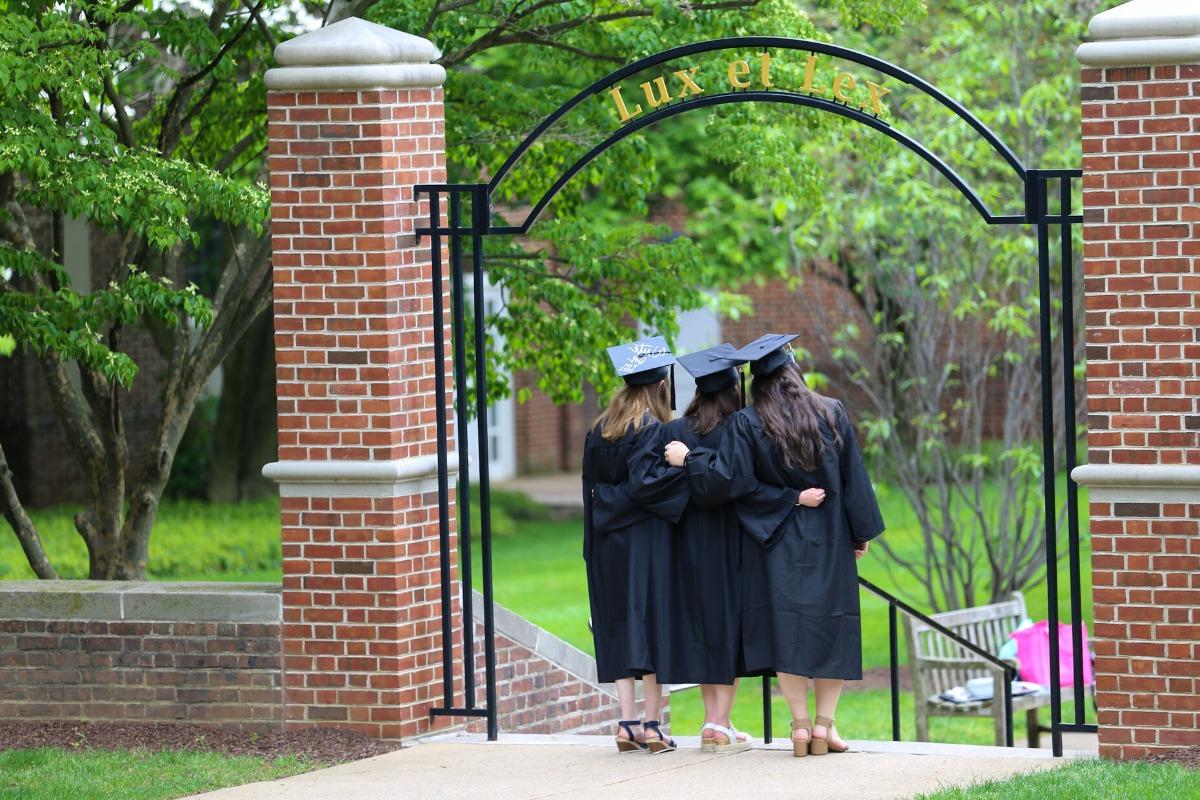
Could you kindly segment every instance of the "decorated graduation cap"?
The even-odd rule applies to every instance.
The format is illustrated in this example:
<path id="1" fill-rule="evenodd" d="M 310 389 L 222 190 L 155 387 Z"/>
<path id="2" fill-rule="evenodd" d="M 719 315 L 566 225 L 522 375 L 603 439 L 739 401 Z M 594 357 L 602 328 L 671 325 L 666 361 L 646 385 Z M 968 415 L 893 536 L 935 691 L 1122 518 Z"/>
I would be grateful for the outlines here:
<path id="1" fill-rule="evenodd" d="M 678 363 L 696 379 L 696 389 L 703 394 L 712 394 L 736 385 L 739 373 L 737 367 L 744 363 L 747 359 L 736 357 L 736 349 L 728 342 L 714 347 L 678 357 Z"/>
<path id="2" fill-rule="evenodd" d="M 607 353 L 618 375 L 622 377 L 628 385 L 640 385 L 651 384 L 668 378 L 671 410 L 675 410 L 675 396 L 673 374 L 673 366 L 676 360 L 663 337 L 650 337 L 630 343 L 623 344 L 607 348 Z"/>
<path id="3" fill-rule="evenodd" d="M 752 375 L 757 378 L 770 375 L 786 364 L 794 363 L 795 359 L 790 347 L 790 342 L 797 338 L 798 334 L 787 334 L 767 333 L 736 351 L 732 356 L 749 362 Z"/>

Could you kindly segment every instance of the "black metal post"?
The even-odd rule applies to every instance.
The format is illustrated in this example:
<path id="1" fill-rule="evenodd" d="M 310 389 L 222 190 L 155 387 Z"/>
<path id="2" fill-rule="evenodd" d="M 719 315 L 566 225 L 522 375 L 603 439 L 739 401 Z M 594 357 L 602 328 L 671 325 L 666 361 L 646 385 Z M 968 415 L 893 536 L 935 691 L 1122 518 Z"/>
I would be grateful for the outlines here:
<path id="1" fill-rule="evenodd" d="M 897 610 L 894 602 L 889 602 L 888 609 L 889 635 L 889 643 L 890 655 L 889 662 L 891 697 L 892 739 L 897 742 L 901 741 L 898 648 Z"/>
<path id="2" fill-rule="evenodd" d="M 486 372 L 486 327 L 484 289 L 483 242 L 490 215 L 489 202 L 486 186 L 479 186 L 472 196 L 472 254 L 474 301 L 475 380 L 479 462 L 480 509 L 481 519 L 481 547 L 484 605 L 486 700 L 488 738 L 491 742 L 498 738 L 496 675 L 496 658 L 494 636 L 494 612 L 491 535 L 487 383 Z"/>
<path id="3" fill-rule="evenodd" d="M 430 238 L 433 306 L 437 449 L 439 505 L 439 566 L 441 595 L 443 684 L 443 697 L 445 709 L 453 706 L 453 691 L 452 632 L 450 606 L 451 589 L 448 484 L 447 419 L 445 404 L 446 399 L 443 285 L 440 236 L 437 232 L 440 226 L 440 197 L 437 191 L 431 191 L 429 200 L 431 231 Z"/>
<path id="4" fill-rule="evenodd" d="M 1071 474 L 1077 463 L 1076 408 L 1074 373 L 1075 358 L 1074 350 L 1073 270 L 1071 227 L 1069 222 L 1065 221 L 1060 226 L 1062 314 L 1062 343 L 1064 378 L 1063 393 L 1065 449 L 1067 477 L 1067 511 L 1072 639 L 1073 644 L 1074 720 L 1077 725 L 1085 724 L 1086 705 L 1083 681 L 1084 670 L 1083 659 L 1086 655 L 1083 651 L 1081 577 L 1078 502 L 1078 488 Z M 1064 220 L 1069 219 L 1072 203 L 1070 178 L 1064 176 L 1060 179 L 1060 215 Z"/>
<path id="5" fill-rule="evenodd" d="M 1050 266 L 1048 234 L 1046 179 L 1036 170 L 1030 170 L 1027 180 L 1033 183 L 1026 190 L 1031 193 L 1027 211 L 1036 225 L 1038 251 L 1039 289 L 1040 360 L 1041 374 L 1045 547 L 1051 683 L 1051 731 L 1053 756 L 1062 756 L 1061 708 L 1061 679 L 1058 660 L 1058 615 L 1057 554 L 1053 404 L 1053 387 Z"/>
<path id="6" fill-rule="evenodd" d="M 764 731 L 763 735 L 764 743 L 771 744 L 773 737 L 772 704 L 771 689 L 771 677 L 765 674 L 762 678 L 762 691 L 763 725 Z"/>
<path id="7" fill-rule="evenodd" d="M 459 192 L 452 190 L 449 195 L 450 246 L 454 355 L 456 422 L 455 432 L 458 449 L 459 482 L 457 497 L 459 505 L 459 551 L 461 603 L 463 621 L 464 697 L 466 710 L 475 708 L 474 637 L 471 542 L 470 451 L 468 434 L 469 414 L 466 374 L 466 330 L 464 324 L 464 283 L 462 266 L 461 235 L 457 232 L 461 227 L 461 197 Z"/>
<path id="8" fill-rule="evenodd" d="M 1005 746 L 1010 748 L 1014 746 L 1014 735 L 1013 730 L 1014 726 L 1012 696 L 1012 683 L 1015 678 L 1015 670 L 1010 668 L 1005 671 L 1003 692 L 1005 723 Z"/>

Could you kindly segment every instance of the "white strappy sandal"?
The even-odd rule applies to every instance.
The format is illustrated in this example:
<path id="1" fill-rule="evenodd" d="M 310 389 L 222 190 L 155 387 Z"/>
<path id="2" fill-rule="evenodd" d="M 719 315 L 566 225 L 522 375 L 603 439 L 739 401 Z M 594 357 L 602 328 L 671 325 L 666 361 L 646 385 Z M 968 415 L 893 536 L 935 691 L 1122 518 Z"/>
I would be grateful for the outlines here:
<path id="1" fill-rule="evenodd" d="M 705 723 L 701 730 L 701 751 L 711 753 L 723 753 L 727 754 L 742 752 L 751 749 L 754 741 L 752 737 L 738 731 L 734 726 L 727 727 L 711 723 Z M 705 731 L 712 731 L 725 737 L 726 743 L 719 742 L 717 736 L 705 736 Z"/>

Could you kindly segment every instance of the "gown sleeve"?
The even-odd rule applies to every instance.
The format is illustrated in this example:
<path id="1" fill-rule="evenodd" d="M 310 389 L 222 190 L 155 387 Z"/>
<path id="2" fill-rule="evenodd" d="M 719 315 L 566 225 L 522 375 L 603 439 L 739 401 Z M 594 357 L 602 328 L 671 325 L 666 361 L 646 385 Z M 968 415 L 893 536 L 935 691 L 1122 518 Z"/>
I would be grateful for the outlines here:
<path id="1" fill-rule="evenodd" d="M 644 427 L 639 431 L 628 458 L 628 473 L 625 481 L 618 483 L 597 482 L 593 484 L 592 503 L 592 517 L 594 526 L 601 530 L 618 530 L 646 520 L 646 514 L 651 513 L 675 524 L 681 518 L 688 501 L 687 487 L 682 470 L 670 468 L 661 453 L 665 443 L 662 424 L 653 424 Z M 662 463 L 663 469 L 657 468 L 656 461 Z"/>
<path id="2" fill-rule="evenodd" d="M 602 482 L 593 484 L 592 511 L 594 525 L 601 530 L 611 531 L 621 529 L 646 520 L 646 512 L 631 496 L 626 483 L 606 483 Z"/>
<path id="3" fill-rule="evenodd" d="M 590 546 L 594 536 L 592 520 L 593 511 L 592 492 L 593 485 L 585 475 L 582 480 L 583 501 L 584 511 L 583 546 L 583 557 L 586 562 L 589 558 L 590 552 Z"/>
<path id="4" fill-rule="evenodd" d="M 737 414 L 722 431 L 716 448 L 695 447 L 686 456 L 683 468 L 691 494 L 702 507 L 716 507 L 730 502 L 753 491 L 756 484 L 753 472 L 753 452 L 750 444 L 738 429 L 744 425 L 741 415 Z"/>
<path id="5" fill-rule="evenodd" d="M 842 442 L 840 457 L 840 470 L 843 488 L 843 506 L 852 539 L 856 542 L 866 542 L 880 535 L 885 529 L 875 493 L 864 464 L 854 428 L 843 405 L 839 401 L 835 413 Z"/>
<path id="6" fill-rule="evenodd" d="M 723 432 L 717 450 L 698 448 L 689 452 L 685 465 L 690 490 L 694 498 L 704 498 L 698 505 L 710 506 L 732 503 L 743 532 L 765 548 L 773 544 L 782 532 L 784 522 L 795 509 L 798 490 L 761 482 L 755 473 L 754 464 L 755 437 L 749 423 L 742 414 L 737 414 Z"/>
<path id="7" fill-rule="evenodd" d="M 628 488 L 631 498 L 648 511 L 674 524 L 678 523 L 687 507 L 690 494 L 686 475 L 683 469 L 668 465 L 664 455 L 664 449 L 668 439 L 666 425 L 656 424 L 640 430 L 637 443 L 630 456 Z"/>
<path id="8" fill-rule="evenodd" d="M 597 538 L 605 531 L 618 530 L 644 520 L 646 514 L 630 497 L 623 484 L 615 484 L 598 480 L 600 473 L 596 460 L 597 445 L 593 443 L 595 432 L 589 434 L 585 443 L 582 468 L 584 512 L 584 559 L 588 559 Z"/>

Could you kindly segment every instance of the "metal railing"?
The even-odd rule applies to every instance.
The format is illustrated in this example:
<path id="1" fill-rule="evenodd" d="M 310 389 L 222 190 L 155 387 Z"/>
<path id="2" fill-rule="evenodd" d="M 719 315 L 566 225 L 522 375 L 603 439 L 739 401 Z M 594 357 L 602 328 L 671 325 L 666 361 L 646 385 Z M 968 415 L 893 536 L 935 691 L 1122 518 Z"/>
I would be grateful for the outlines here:
<path id="1" fill-rule="evenodd" d="M 1005 746 L 1013 747 L 1012 681 L 1016 678 L 1016 667 L 988 652 L 910 605 L 901 599 L 863 578 L 858 577 L 859 585 L 888 603 L 890 700 L 892 741 L 901 742 L 900 704 L 898 610 L 919 621 L 988 662 L 1004 670 L 1003 702 L 1005 718 Z M 771 678 L 764 675 L 762 687 L 764 742 L 770 744 L 772 738 Z"/>

